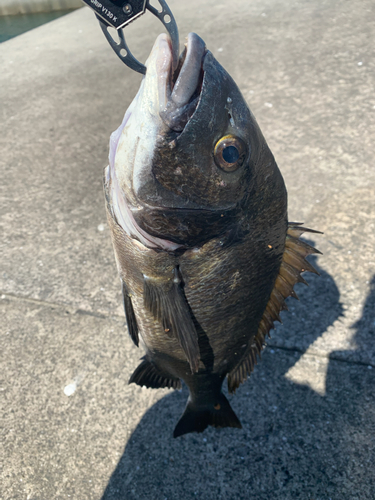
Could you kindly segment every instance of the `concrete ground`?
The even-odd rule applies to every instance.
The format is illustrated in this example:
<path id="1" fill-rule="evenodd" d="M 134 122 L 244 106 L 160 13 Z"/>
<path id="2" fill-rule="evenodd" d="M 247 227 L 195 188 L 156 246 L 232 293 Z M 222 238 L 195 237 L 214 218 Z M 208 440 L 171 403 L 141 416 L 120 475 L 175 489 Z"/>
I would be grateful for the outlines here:
<path id="1" fill-rule="evenodd" d="M 375 254 L 375 77 L 374 42 L 375 5 L 373 0 L 190 0 L 169 0 L 183 37 L 195 30 L 238 83 L 276 157 L 288 187 L 290 218 L 325 232 L 312 241 L 324 253 L 315 261 L 322 277 L 308 276 L 310 287 L 299 288 L 300 302 L 290 300 L 290 312 L 285 314 L 255 372 L 230 401 L 243 423 L 243 429 L 212 430 L 172 439 L 173 428 L 184 407 L 187 391 L 150 390 L 126 383 L 142 354 L 127 336 L 109 232 L 106 225 L 102 189 L 102 170 L 106 163 L 109 135 L 119 124 L 140 83 L 140 76 L 127 69 L 110 49 L 92 12 L 85 8 L 0 45 L 0 135 L 2 252 L 1 267 L 1 428 L 3 465 L 0 490 L 0 499 L 49 500 L 198 499 L 366 500 L 375 498 Z M 162 26 L 149 14 L 127 29 L 128 42 L 140 59 L 144 60 Z"/>

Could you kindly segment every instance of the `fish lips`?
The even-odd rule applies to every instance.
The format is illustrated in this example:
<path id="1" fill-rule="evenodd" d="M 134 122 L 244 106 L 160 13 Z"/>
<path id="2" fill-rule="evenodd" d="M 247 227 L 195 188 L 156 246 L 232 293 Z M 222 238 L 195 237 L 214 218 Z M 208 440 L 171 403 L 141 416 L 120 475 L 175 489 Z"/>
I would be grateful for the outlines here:
<path id="1" fill-rule="evenodd" d="M 157 63 L 159 71 L 158 85 L 159 95 L 159 114 L 164 123 L 171 131 L 181 133 L 194 112 L 199 100 L 200 90 L 203 77 L 203 63 L 206 52 L 206 46 L 204 41 L 195 33 L 189 33 L 184 50 L 180 57 L 178 66 L 173 74 L 172 69 L 172 53 L 171 42 L 169 38 L 162 35 L 158 38 L 159 42 L 161 56 Z"/>

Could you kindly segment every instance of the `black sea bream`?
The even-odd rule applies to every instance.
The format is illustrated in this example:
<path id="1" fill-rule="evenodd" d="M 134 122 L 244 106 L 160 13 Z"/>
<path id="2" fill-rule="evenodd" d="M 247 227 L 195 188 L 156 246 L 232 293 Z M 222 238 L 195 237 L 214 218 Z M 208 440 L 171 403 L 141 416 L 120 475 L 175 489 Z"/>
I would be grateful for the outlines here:
<path id="1" fill-rule="evenodd" d="M 295 296 L 293 285 L 304 281 L 300 273 L 315 270 L 304 258 L 315 249 L 298 239 L 302 232 L 307 231 L 298 224 L 287 223 L 287 194 L 283 179 L 256 121 L 235 83 L 196 34 L 191 32 L 176 71 L 172 74 L 172 53 L 168 35 L 159 35 L 146 64 L 147 70 L 137 95 L 127 111 L 123 123 L 111 136 L 109 164 L 105 172 L 106 205 L 118 269 L 122 283 L 126 318 L 130 336 L 136 345 L 142 344 L 146 355 L 129 380 L 142 386 L 180 388 L 183 379 L 190 393 L 185 411 L 174 431 L 174 437 L 193 431 L 201 432 L 209 425 L 217 427 L 242 427 L 221 389 L 226 376 L 229 392 L 234 392 L 252 371 L 268 334 L 289 296 Z"/>

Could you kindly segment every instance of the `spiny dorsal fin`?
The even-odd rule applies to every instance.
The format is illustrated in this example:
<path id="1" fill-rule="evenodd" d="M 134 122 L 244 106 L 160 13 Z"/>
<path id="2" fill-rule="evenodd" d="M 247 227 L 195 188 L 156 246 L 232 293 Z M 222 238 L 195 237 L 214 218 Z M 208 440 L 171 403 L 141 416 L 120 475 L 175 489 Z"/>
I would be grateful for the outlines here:
<path id="1" fill-rule="evenodd" d="M 321 233 L 304 227 L 299 223 L 289 223 L 286 238 L 282 261 L 276 281 L 262 318 L 259 325 L 257 333 L 252 344 L 239 364 L 228 375 L 228 388 L 229 392 L 234 392 L 239 386 L 252 372 L 257 361 L 256 356 L 260 357 L 266 335 L 270 336 L 269 331 L 274 328 L 274 321 L 281 321 L 279 314 L 282 310 L 288 310 L 285 302 L 286 298 L 290 296 L 299 299 L 293 289 L 296 283 L 308 284 L 301 276 L 302 272 L 308 271 L 319 275 L 315 268 L 305 259 L 308 255 L 321 252 L 298 238 L 305 232 L 323 234 Z"/>
<path id="2" fill-rule="evenodd" d="M 122 282 L 122 286 L 123 300 L 126 319 L 129 334 L 132 339 L 134 343 L 138 348 L 139 345 L 139 339 L 138 326 L 131 300 L 131 296 L 124 282 Z"/>
<path id="3" fill-rule="evenodd" d="M 144 302 L 145 308 L 151 312 L 154 318 L 161 323 L 164 330 L 168 336 L 177 338 L 189 362 L 192 373 L 197 372 L 199 364 L 200 356 L 198 341 L 198 336 L 183 289 L 182 281 L 179 276 L 179 272 L 175 268 L 174 278 L 169 282 L 161 281 L 144 276 Z"/>

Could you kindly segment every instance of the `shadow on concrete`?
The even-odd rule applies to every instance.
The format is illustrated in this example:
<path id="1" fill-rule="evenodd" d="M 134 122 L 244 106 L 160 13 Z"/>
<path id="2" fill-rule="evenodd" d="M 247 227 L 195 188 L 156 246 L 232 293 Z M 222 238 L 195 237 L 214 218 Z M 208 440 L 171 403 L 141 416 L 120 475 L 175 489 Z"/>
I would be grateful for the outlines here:
<path id="1" fill-rule="evenodd" d="M 360 346 L 361 336 L 362 334 L 369 333 L 374 341 L 375 339 L 375 274 L 370 283 L 370 292 L 366 300 L 361 318 L 352 326 L 357 330 L 356 334 L 355 339 Z"/>
<path id="2" fill-rule="evenodd" d="M 360 492 L 351 490 L 351 461 L 356 460 L 356 451 L 364 442 L 369 431 L 364 418 L 364 403 L 369 396 L 372 380 L 367 376 L 374 374 L 366 366 L 330 360 L 326 395 L 322 396 L 307 386 L 291 382 L 284 376 L 300 357 L 305 349 L 324 332 L 342 313 L 338 290 L 331 276 L 314 264 L 322 275 L 311 287 L 299 291 L 305 319 L 303 337 L 307 341 L 301 352 L 278 348 L 266 349 L 263 359 L 250 378 L 231 399 L 231 404 L 243 423 L 243 430 L 209 428 L 202 434 L 192 434 L 173 440 L 172 435 L 173 428 L 184 408 L 187 390 L 172 393 L 161 400 L 146 413 L 131 437 L 103 495 L 102 500 L 145 499 L 257 499 L 293 499 L 314 500 L 370 498 L 375 488 Z M 373 285 L 362 319 L 357 323 L 357 349 L 361 349 L 360 338 L 362 327 L 367 328 L 373 318 L 375 294 Z M 291 331 L 291 335 L 303 335 L 298 329 Z M 374 405 L 372 395 L 368 403 Z"/>
<path id="3" fill-rule="evenodd" d="M 370 291 L 367 297 L 360 319 L 351 326 L 355 331 L 352 341 L 355 349 L 343 351 L 333 351 L 330 355 L 330 362 L 328 367 L 326 385 L 327 396 L 335 403 L 335 412 L 332 416 L 333 422 L 337 422 L 337 426 L 341 424 L 341 439 L 337 446 L 332 438 L 333 452 L 334 456 L 338 458 L 337 473 L 342 482 L 351 483 L 354 479 L 363 485 L 364 491 L 350 490 L 350 498 L 367 499 L 374 498 L 375 484 L 374 477 L 368 473 L 374 464 L 375 450 L 375 366 L 373 362 L 375 355 L 375 274 L 370 283 Z M 347 369 L 347 363 L 343 362 L 344 359 L 353 359 L 357 365 L 357 370 Z M 365 355 L 364 359 L 371 359 L 372 365 L 365 364 L 361 359 L 360 352 Z M 343 365 L 344 369 L 339 372 L 335 369 L 337 364 Z M 364 431 L 362 434 L 361 429 L 367 429 L 368 435 Z"/>

